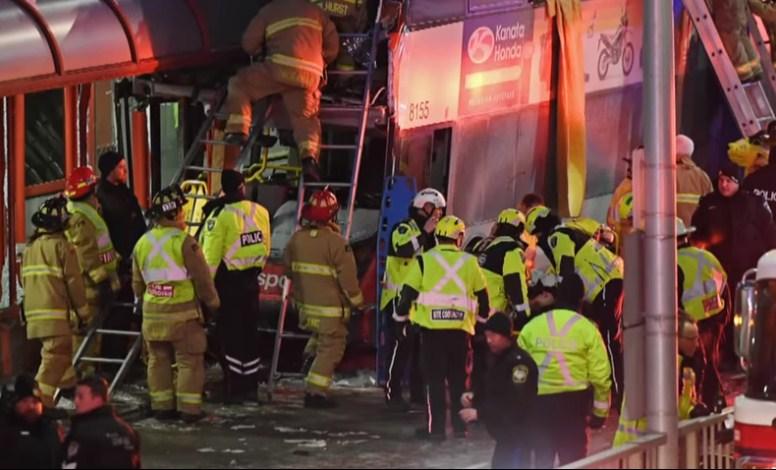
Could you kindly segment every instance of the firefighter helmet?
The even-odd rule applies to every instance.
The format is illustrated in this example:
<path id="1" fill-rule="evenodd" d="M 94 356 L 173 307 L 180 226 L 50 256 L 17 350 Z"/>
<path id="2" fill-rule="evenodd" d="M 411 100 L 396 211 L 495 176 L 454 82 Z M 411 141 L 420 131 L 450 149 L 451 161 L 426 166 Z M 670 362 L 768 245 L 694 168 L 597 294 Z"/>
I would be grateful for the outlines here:
<path id="1" fill-rule="evenodd" d="M 617 215 L 620 222 L 625 221 L 631 219 L 633 216 L 633 212 L 634 198 L 633 193 L 627 193 L 619 200 L 617 208 Z"/>
<path id="2" fill-rule="evenodd" d="M 499 224 L 503 224 L 512 226 L 520 229 L 524 227 L 526 222 L 526 218 L 522 212 L 518 210 L 513 208 L 509 208 L 501 211 L 498 217 L 497 222 Z"/>
<path id="3" fill-rule="evenodd" d="M 322 190 L 314 192 L 302 210 L 302 218 L 311 222 L 324 223 L 328 222 L 334 219 L 338 213 L 339 209 L 339 204 L 336 195 L 326 187 Z"/>
<path id="4" fill-rule="evenodd" d="M 437 209 L 442 209 L 446 208 L 446 199 L 442 193 L 432 188 L 426 188 L 417 193 L 412 202 L 412 207 L 418 209 L 423 209 L 426 204 L 431 204 Z"/>
<path id="5" fill-rule="evenodd" d="M 536 234 L 539 223 L 542 219 L 548 218 L 552 215 L 551 211 L 548 207 L 544 206 L 536 206 L 529 211 L 526 217 L 526 230 L 532 235 Z"/>
<path id="6" fill-rule="evenodd" d="M 153 197 L 149 214 L 149 218 L 158 218 L 164 216 L 170 217 L 174 215 L 183 208 L 187 201 L 184 193 L 178 184 L 174 184 L 161 190 Z"/>
<path id="7" fill-rule="evenodd" d="M 31 220 L 35 227 L 45 230 L 58 232 L 64 230 L 66 224 L 69 218 L 69 214 L 66 209 L 67 201 L 63 196 L 59 195 L 48 199 L 41 204 L 37 212 L 34 213 Z"/>
<path id="8" fill-rule="evenodd" d="M 451 215 L 447 215 L 440 220 L 437 225 L 435 231 L 436 236 L 445 238 L 455 240 L 464 235 L 466 228 L 465 223 L 458 217 Z"/>
<path id="9" fill-rule="evenodd" d="M 760 258 L 757 265 L 756 279 L 757 281 L 766 280 L 771 280 L 776 279 L 776 250 L 771 250 Z"/>
<path id="10" fill-rule="evenodd" d="M 687 227 L 682 218 L 677 217 L 675 222 L 676 226 L 676 234 L 677 238 L 686 236 L 696 231 L 696 228 L 691 226 Z"/>
<path id="11" fill-rule="evenodd" d="M 75 168 L 67 180 L 66 188 L 64 193 L 67 198 L 73 200 L 77 200 L 84 199 L 92 193 L 97 183 L 97 178 L 93 169 L 89 165 Z"/>

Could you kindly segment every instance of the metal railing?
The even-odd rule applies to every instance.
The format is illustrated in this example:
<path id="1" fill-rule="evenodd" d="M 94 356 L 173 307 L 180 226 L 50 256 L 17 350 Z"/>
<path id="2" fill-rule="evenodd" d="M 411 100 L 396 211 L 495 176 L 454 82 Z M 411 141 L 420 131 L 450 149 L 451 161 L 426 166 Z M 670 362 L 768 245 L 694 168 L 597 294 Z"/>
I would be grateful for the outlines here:
<path id="1" fill-rule="evenodd" d="M 732 430 L 726 429 L 725 422 L 733 415 L 733 408 L 728 408 L 720 414 L 679 422 L 680 468 L 693 469 L 730 469 L 735 468 L 733 448 Z M 566 469 L 587 469 L 610 468 L 619 469 L 656 468 L 658 448 L 667 442 L 664 434 L 649 434 L 633 442 L 592 455 L 586 458 L 562 467 Z"/>

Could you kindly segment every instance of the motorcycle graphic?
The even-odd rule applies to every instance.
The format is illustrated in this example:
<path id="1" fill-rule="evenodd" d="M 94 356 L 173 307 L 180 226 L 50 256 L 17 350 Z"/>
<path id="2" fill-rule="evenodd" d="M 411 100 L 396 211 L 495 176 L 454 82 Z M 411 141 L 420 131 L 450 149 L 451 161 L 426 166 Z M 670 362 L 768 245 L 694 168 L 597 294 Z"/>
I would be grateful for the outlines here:
<path id="1" fill-rule="evenodd" d="M 630 74 L 633 68 L 635 55 L 635 50 L 630 35 L 627 12 L 621 16 L 620 25 L 613 35 L 602 33 L 600 34 L 598 47 L 599 51 L 597 70 L 599 80 L 603 80 L 607 77 L 610 66 L 617 65 L 621 63 L 623 72 L 626 77 Z"/>

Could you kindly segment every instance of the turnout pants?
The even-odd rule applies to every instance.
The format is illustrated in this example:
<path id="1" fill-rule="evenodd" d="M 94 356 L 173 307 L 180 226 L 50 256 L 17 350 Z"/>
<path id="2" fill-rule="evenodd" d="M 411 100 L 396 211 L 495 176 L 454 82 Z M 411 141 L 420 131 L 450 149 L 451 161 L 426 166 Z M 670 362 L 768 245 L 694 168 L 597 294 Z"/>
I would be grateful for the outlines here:
<path id="1" fill-rule="evenodd" d="M 409 370 L 410 401 L 414 403 L 426 403 L 419 357 L 420 335 L 407 323 L 408 332 L 406 337 L 402 338 L 396 337 L 395 330 L 395 322 L 392 317 L 393 311 L 391 305 L 381 313 L 386 320 L 386 343 L 390 349 L 388 351 L 386 369 L 388 373 L 388 377 L 385 388 L 385 396 L 386 402 L 397 402 L 402 400 L 403 382 L 408 366 Z"/>
<path id="2" fill-rule="evenodd" d="M 151 403 L 153 411 L 167 411 L 176 409 L 180 412 L 185 414 L 196 415 L 201 413 L 203 388 L 205 380 L 204 361 L 204 355 L 206 348 L 206 337 L 204 329 L 197 319 L 186 323 L 177 329 L 177 334 L 170 341 L 148 341 L 148 382 L 151 398 Z M 177 365 L 177 373 L 174 381 L 173 374 L 173 364 Z"/>
<path id="3" fill-rule="evenodd" d="M 35 379 L 41 391 L 41 400 L 45 408 L 51 408 L 55 407 L 54 398 L 55 393 L 58 388 L 68 389 L 76 386 L 76 376 L 71 364 L 73 352 L 72 347 L 72 341 L 70 336 L 54 336 L 41 339 L 42 346 L 41 353 L 41 362 Z"/>
<path id="4" fill-rule="evenodd" d="M 321 94 L 317 87 L 308 89 L 288 84 L 289 80 L 283 80 L 282 75 L 287 72 L 279 67 L 274 67 L 271 63 L 261 62 L 241 69 L 229 82 L 225 110 L 229 115 L 226 132 L 249 134 L 252 121 L 252 103 L 273 95 L 281 95 L 286 110 L 289 116 L 294 136 L 300 155 L 304 158 L 311 157 L 317 160 L 320 152 L 321 124 L 318 116 L 319 112 Z M 233 168 L 237 161 L 226 161 L 226 168 Z"/>
<path id="5" fill-rule="evenodd" d="M 308 316 L 303 324 L 305 329 L 313 333 L 305 349 L 305 355 L 315 357 L 311 367 L 305 379 L 306 393 L 326 396 L 332 384 L 334 372 L 342 359 L 347 345 L 347 326 L 344 318 L 320 318 Z"/>
<path id="6" fill-rule="evenodd" d="M 466 426 L 459 416 L 461 408 L 460 398 L 466 390 L 466 386 L 469 376 L 471 357 L 470 335 L 466 332 L 459 330 L 435 330 L 423 329 L 421 333 L 421 360 L 427 393 L 428 413 L 428 430 L 429 434 L 445 435 L 446 429 L 447 399 L 447 390 L 449 386 L 451 420 L 454 431 L 465 431 Z"/>
<path id="7" fill-rule="evenodd" d="M 622 316 L 623 280 L 611 280 L 605 287 L 592 304 L 586 306 L 588 317 L 596 323 L 604 340 L 612 371 L 613 393 L 612 407 L 619 410 L 621 405 L 624 388 L 624 359 L 622 343 Z"/>
<path id="8" fill-rule="evenodd" d="M 219 361 L 224 372 L 226 397 L 240 397 L 251 394 L 255 395 L 258 385 L 258 372 L 260 367 L 258 326 L 259 320 L 259 292 L 258 279 L 261 269 L 251 269 L 243 271 L 228 271 L 222 264 L 217 273 L 215 283 L 222 304 L 216 319 L 221 356 Z"/>
<path id="9" fill-rule="evenodd" d="M 538 396 L 534 409 L 535 446 L 536 468 L 553 468 L 556 456 L 561 466 L 583 458 L 587 455 L 587 417 L 591 406 L 591 397 L 589 391 L 585 391 L 564 393 Z"/>

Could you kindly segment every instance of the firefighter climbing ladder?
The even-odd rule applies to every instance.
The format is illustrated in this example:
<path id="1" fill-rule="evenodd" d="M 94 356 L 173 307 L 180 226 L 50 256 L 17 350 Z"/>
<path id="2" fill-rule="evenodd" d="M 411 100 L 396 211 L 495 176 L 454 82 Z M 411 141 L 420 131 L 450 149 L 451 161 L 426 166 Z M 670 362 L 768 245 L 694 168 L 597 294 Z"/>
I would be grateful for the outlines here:
<path id="1" fill-rule="evenodd" d="M 363 98 L 359 105 L 360 118 L 358 122 L 358 130 L 356 136 L 356 142 L 352 145 L 341 145 L 325 144 L 321 146 L 321 150 L 337 150 L 353 152 L 354 156 L 351 174 L 350 183 L 307 183 L 302 177 L 299 184 L 297 200 L 297 221 L 300 220 L 302 206 L 306 198 L 307 191 L 325 187 L 348 189 L 348 196 L 346 210 L 346 218 L 343 231 L 345 239 L 349 241 L 352 227 L 359 174 L 365 146 L 367 130 L 370 126 L 370 111 L 372 107 L 372 84 L 376 64 L 377 46 L 381 33 L 381 18 L 383 4 L 380 0 L 372 31 L 364 34 L 341 34 L 341 37 L 366 40 L 371 40 L 370 49 L 366 70 L 342 71 L 328 71 L 331 76 L 365 76 Z M 275 337 L 272 362 L 267 385 L 268 398 L 271 400 L 278 380 L 285 376 L 301 376 L 301 373 L 279 373 L 278 366 L 283 340 L 294 338 L 309 338 L 309 335 L 285 332 L 285 323 L 289 307 L 291 282 L 287 281 L 283 287 L 282 304 Z M 334 121 L 338 114 L 346 114 L 352 112 L 352 108 L 342 107 L 336 107 L 328 110 Z"/>
<path id="2" fill-rule="evenodd" d="M 729 56 L 726 51 L 705 0 L 684 0 L 684 5 L 691 18 L 715 71 L 739 127 L 744 136 L 750 136 L 765 128 L 769 122 L 775 118 L 773 105 L 776 101 L 776 78 L 769 54 L 754 20 L 750 15 L 750 29 L 758 49 L 764 73 L 750 82 L 742 83 Z"/>

